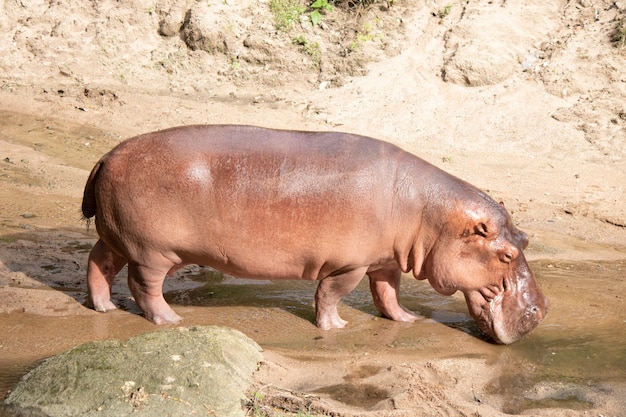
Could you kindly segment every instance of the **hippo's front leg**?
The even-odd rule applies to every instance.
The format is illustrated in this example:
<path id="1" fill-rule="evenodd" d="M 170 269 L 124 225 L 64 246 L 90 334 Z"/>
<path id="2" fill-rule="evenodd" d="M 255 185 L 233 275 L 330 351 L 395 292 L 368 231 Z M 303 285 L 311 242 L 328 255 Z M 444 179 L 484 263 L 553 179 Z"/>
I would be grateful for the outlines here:
<path id="1" fill-rule="evenodd" d="M 399 290 L 401 278 L 401 272 L 399 269 L 391 270 L 383 270 L 372 271 L 367 273 L 370 280 L 370 287 L 375 304 L 380 313 L 384 316 L 395 321 L 411 322 L 423 317 L 414 313 L 399 304 Z"/>
<path id="2" fill-rule="evenodd" d="M 341 298 L 351 292 L 359 283 L 365 275 L 367 268 L 359 268 L 342 274 L 329 276 L 322 279 L 319 284 L 315 297 L 316 307 L 316 325 L 320 328 L 326 330 L 333 328 L 342 328 L 348 323 L 340 317 L 337 310 L 337 305 Z"/>

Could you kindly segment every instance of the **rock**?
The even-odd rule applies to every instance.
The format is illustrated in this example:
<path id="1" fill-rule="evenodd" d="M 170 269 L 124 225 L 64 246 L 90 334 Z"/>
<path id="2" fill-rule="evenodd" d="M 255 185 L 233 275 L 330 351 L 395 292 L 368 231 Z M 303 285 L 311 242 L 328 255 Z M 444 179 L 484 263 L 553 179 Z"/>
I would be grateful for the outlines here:
<path id="1" fill-rule="evenodd" d="M 555 28 L 554 18 L 559 12 L 553 7 L 547 7 L 542 3 L 526 4 L 522 5 L 507 3 L 500 6 L 490 3 L 466 3 L 461 20 L 454 24 L 446 35 L 446 54 L 441 73 L 445 81 L 472 87 L 497 84 L 509 78 L 519 69 L 526 70 L 530 69 L 524 61 L 529 51 L 536 42 Z"/>
<path id="2" fill-rule="evenodd" d="M 162 330 L 143 334 L 124 341 L 115 340 L 87 343 L 46 360 L 23 378 L 4 402 L 13 415 L 21 415 L 53 417 L 88 416 L 110 417 L 128 415 L 143 417 L 175 415 L 216 415 L 224 417 L 244 417 L 245 413 L 242 407 L 245 391 L 251 383 L 251 377 L 262 357 L 261 349 L 255 342 L 236 330 L 219 327 L 188 327 Z"/>
<path id="3" fill-rule="evenodd" d="M 508 78 L 515 70 L 517 63 L 516 56 L 511 53 L 504 52 L 502 47 L 486 43 L 476 42 L 470 40 L 461 47 L 457 49 L 455 54 L 446 64 L 442 73 L 445 81 L 468 86 L 479 86 L 496 84 Z"/>
<path id="4" fill-rule="evenodd" d="M 233 12 L 233 18 L 228 20 L 223 18 L 228 12 L 229 5 L 212 5 L 205 2 L 200 2 L 194 4 L 187 14 L 181 32 L 183 38 L 188 47 L 192 50 L 202 50 L 212 54 L 216 54 L 237 55 L 237 51 L 241 48 L 243 42 L 242 37 L 247 32 L 247 25 L 240 16 Z"/>
<path id="5" fill-rule="evenodd" d="M 189 11 L 189 7 L 191 3 L 191 0 L 176 0 L 167 12 L 164 17 L 159 23 L 159 33 L 163 36 L 169 37 L 178 34 L 180 31 L 186 16 Z"/>

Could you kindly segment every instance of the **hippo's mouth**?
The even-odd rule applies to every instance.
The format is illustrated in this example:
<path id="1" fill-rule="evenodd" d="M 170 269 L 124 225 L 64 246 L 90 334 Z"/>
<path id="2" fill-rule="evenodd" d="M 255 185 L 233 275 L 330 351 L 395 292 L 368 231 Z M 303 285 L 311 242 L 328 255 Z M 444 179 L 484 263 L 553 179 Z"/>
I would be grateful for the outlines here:
<path id="1" fill-rule="evenodd" d="M 504 297 L 504 293 L 500 292 L 491 297 L 485 295 L 479 291 L 473 291 L 465 293 L 466 302 L 471 316 L 472 316 L 482 332 L 493 339 L 494 342 L 501 344 L 509 344 L 518 339 L 510 336 L 508 331 L 504 327 L 504 320 L 502 320 L 502 304 Z"/>
<path id="2" fill-rule="evenodd" d="M 485 296 L 482 291 L 467 291 L 465 295 L 470 314 L 474 319 L 482 332 L 492 338 L 494 342 L 501 344 L 510 344 L 518 340 L 535 328 L 539 323 L 547 311 L 547 298 L 540 307 L 533 303 L 519 301 L 517 292 L 502 291 L 492 296 Z"/>

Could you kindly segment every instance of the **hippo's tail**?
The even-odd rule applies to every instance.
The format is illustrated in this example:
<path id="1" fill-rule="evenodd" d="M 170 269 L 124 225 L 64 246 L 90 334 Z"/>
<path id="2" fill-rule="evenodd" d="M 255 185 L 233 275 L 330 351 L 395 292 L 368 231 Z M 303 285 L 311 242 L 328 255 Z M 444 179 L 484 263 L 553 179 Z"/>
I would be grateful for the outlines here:
<path id="1" fill-rule="evenodd" d="M 87 220 L 96 215 L 97 209 L 95 194 L 95 183 L 97 179 L 99 173 L 102 166 L 102 161 L 100 160 L 94 167 L 92 170 L 85 186 L 82 203 L 82 212 L 84 219 L 88 219 Z"/>

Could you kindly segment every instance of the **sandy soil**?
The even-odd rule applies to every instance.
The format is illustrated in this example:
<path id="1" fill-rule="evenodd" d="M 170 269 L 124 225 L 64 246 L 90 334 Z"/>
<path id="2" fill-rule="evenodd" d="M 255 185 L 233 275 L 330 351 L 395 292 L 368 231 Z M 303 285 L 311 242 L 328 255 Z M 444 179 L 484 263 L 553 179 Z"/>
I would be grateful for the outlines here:
<path id="1" fill-rule="evenodd" d="M 86 254 L 96 236 L 86 233 L 78 212 L 83 184 L 94 161 L 125 137 L 170 126 L 195 123 L 242 123 L 281 128 L 351 131 L 391 141 L 489 192 L 508 207 L 520 227 L 531 234 L 530 259 L 617 260 L 626 258 L 626 48 L 615 40 L 626 24 L 626 3 L 599 0 L 553 1 L 410 1 L 338 3 L 323 16 L 322 25 L 312 27 L 306 11 L 289 30 L 277 30 L 268 0 L 194 2 L 189 0 L 69 2 L 0 0 L 0 160 L 0 312 L 10 314 L 18 311 L 50 316 L 92 314 L 82 306 Z M 408 397 L 366 415 L 500 415 L 499 405 L 476 409 L 477 399 L 466 395 L 475 386 L 485 386 L 493 370 L 474 360 L 426 361 L 402 367 L 390 360 L 371 385 L 390 385 L 389 378 L 399 381 Z M 271 352 L 268 362 L 293 374 L 316 375 L 303 364 L 278 352 Z M 295 386 L 280 372 L 265 372 L 261 386 Z M 328 358 L 328 369 L 346 373 L 345 358 Z M 170 290 L 194 285 L 184 277 L 168 282 Z M 368 370 L 366 358 L 356 360 L 347 368 Z M 337 415 L 356 414 L 344 405 L 335 407 Z M 72 288 L 66 291 L 38 291 L 49 288 Z"/>

